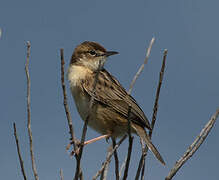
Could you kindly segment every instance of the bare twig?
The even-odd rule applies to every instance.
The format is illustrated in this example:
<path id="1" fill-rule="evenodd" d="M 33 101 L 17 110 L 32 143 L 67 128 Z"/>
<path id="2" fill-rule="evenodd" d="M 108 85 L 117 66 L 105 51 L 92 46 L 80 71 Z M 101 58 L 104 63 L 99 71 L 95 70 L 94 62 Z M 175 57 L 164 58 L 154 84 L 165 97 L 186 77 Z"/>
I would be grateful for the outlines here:
<path id="1" fill-rule="evenodd" d="M 100 180 L 106 180 L 107 178 L 108 171 L 109 165 L 111 160 L 107 161 L 103 170 L 100 177 Z M 111 154 L 113 149 L 113 145 L 110 145 L 108 148 L 107 154 L 107 158 L 105 159 L 109 158 L 110 154 Z M 104 161 L 102 164 L 103 167 L 104 163 Z"/>
<path id="2" fill-rule="evenodd" d="M 83 174 L 81 169 L 80 168 L 79 178 L 80 180 L 84 180 Z"/>
<path id="3" fill-rule="evenodd" d="M 13 123 L 14 132 L 14 136 L 16 141 L 17 151 L 19 159 L 21 169 L 24 180 L 27 180 L 26 173 L 25 174 L 24 164 L 20 151 L 19 142 L 16 130 L 16 125 L 17 124 Z"/>
<path id="4" fill-rule="evenodd" d="M 144 176 L 145 168 L 145 156 L 143 159 L 143 162 L 141 174 L 141 180 L 144 180 Z"/>
<path id="5" fill-rule="evenodd" d="M 127 159 L 127 155 L 126 157 L 122 164 L 120 168 L 119 175 L 120 179 L 121 178 L 123 170 L 125 167 Z"/>
<path id="6" fill-rule="evenodd" d="M 144 167 L 145 161 L 145 157 L 147 153 L 146 151 L 147 147 L 147 145 L 146 147 L 142 139 L 140 139 L 142 149 L 142 153 L 138 166 L 138 168 L 136 173 L 135 180 L 138 180 L 141 173 L 141 176 L 143 172 L 144 174 Z"/>
<path id="7" fill-rule="evenodd" d="M 75 152 L 77 151 L 77 147 L 75 141 L 74 129 L 71 116 L 70 113 L 67 100 L 67 96 L 65 82 L 65 76 L 64 67 L 65 63 L 64 58 L 64 49 L 62 48 L 60 49 L 61 63 L 61 81 L 63 92 L 63 102 L 64 106 L 67 119 L 68 123 L 70 136 L 72 141 L 73 147 Z M 77 157 L 77 154 L 76 155 Z"/>
<path id="8" fill-rule="evenodd" d="M 213 116 L 212 116 L 208 122 L 194 141 L 189 147 L 183 156 L 176 162 L 174 166 L 171 170 L 168 175 L 165 179 L 166 180 L 171 180 L 172 178 L 178 171 L 183 165 L 183 164 L 187 162 L 187 161 L 198 149 L 204 141 L 210 131 L 215 123 L 217 118 L 219 114 L 219 108 L 218 108 Z"/>
<path id="9" fill-rule="evenodd" d="M 151 40 L 151 41 L 147 50 L 147 52 L 144 62 L 140 67 L 133 79 L 130 85 L 130 87 L 128 91 L 128 95 L 130 95 L 132 91 L 134 85 L 141 72 L 143 71 L 144 67 L 144 66 L 148 61 L 150 54 L 152 46 L 155 40 L 154 36 Z M 141 157 L 138 167 L 138 169 L 136 174 L 136 178 L 138 179 L 141 171 L 142 165 L 144 164 L 144 160 L 143 157 L 144 159 L 146 155 L 144 152 Z M 127 163 L 128 155 L 125 160 L 126 161 L 126 165 Z M 141 151 L 143 152 L 143 150 Z M 130 138 L 129 139 L 130 141 Z M 123 163 L 124 165 L 124 162 Z"/>
<path id="10" fill-rule="evenodd" d="M 114 152 L 115 166 L 115 170 L 116 180 L 119 180 L 119 161 L 117 151 L 116 149 Z M 116 145 L 116 142 L 114 138 L 112 138 L 113 149 Z"/>
<path id="11" fill-rule="evenodd" d="M 78 152 L 77 151 L 78 148 L 76 144 L 76 139 L 74 133 L 74 129 L 71 116 L 70 113 L 68 104 L 67 100 L 67 96 L 65 82 L 65 76 L 64 67 L 65 63 L 64 58 L 64 49 L 62 48 L 60 49 L 61 63 L 61 81 L 63 92 L 63 102 L 68 123 L 70 136 L 71 138 L 74 150 L 74 152 Z M 81 178 L 79 179 L 83 179 L 83 174 L 81 169 L 79 165 L 78 169 L 79 167 L 78 176 Z M 75 157 L 77 161 L 78 159 L 78 155 L 79 154 L 75 153 Z"/>
<path id="12" fill-rule="evenodd" d="M 130 87 L 128 93 L 129 94 L 131 94 L 131 92 L 136 81 L 138 77 L 143 70 L 144 69 L 144 65 L 148 62 L 149 57 L 152 46 L 155 40 L 154 36 L 151 41 L 147 50 L 147 52 L 144 62 L 141 66 L 136 74 L 133 79 L 130 85 Z"/>
<path id="13" fill-rule="evenodd" d="M 131 128 L 130 117 L 131 109 L 131 105 L 129 105 L 128 112 L 128 119 L 127 117 L 128 121 L 128 129 L 129 143 L 128 152 L 126 161 L 124 173 L 123 180 L 126 180 L 128 176 L 129 165 L 130 163 L 132 149 L 133 141 L 133 136 L 131 134 Z"/>
<path id="14" fill-rule="evenodd" d="M 27 117 L 28 119 L 27 124 L 28 132 L 30 147 L 30 152 L 32 165 L 32 169 L 34 174 L 35 180 L 38 180 L 39 178 L 37 172 L 35 160 L 33 149 L 33 140 L 31 126 L 31 119 L 30 102 L 30 83 L 29 66 L 30 50 L 31 45 L 29 41 L 27 41 L 27 56 L 26 60 L 25 69 L 27 80 Z"/>
<path id="15" fill-rule="evenodd" d="M 159 82 L 157 88 L 155 101 L 153 111 L 153 113 L 151 125 L 151 130 L 149 132 L 149 136 L 151 139 L 152 135 L 152 134 L 156 120 L 158 108 L 159 96 L 162 83 L 164 74 L 164 72 L 166 61 L 167 51 L 168 53 L 167 49 L 165 49 L 163 55 L 163 60 L 159 76 Z M 139 169 L 141 169 L 141 180 L 145 179 L 144 178 L 145 164 L 145 158 L 147 155 L 148 149 L 147 145 L 146 147 L 142 149 L 142 155 L 141 159 L 139 163 Z M 140 175 L 139 173 L 138 176 Z"/>
<path id="16" fill-rule="evenodd" d="M 139 162 L 138 168 L 136 173 L 135 180 L 138 180 L 140 175 L 143 163 L 145 156 L 143 156 L 143 153 L 142 155 Z"/>
<path id="17" fill-rule="evenodd" d="M 102 180 L 106 179 L 107 173 L 108 173 L 108 169 L 106 170 L 105 171 L 106 167 L 108 168 L 106 164 L 106 166 L 101 173 L 100 178 L 100 180 Z M 103 166 L 103 163 L 102 164 Z"/>
<path id="18" fill-rule="evenodd" d="M 64 180 L 63 171 L 64 170 L 60 169 L 60 179 L 63 180 Z"/>
<path id="19" fill-rule="evenodd" d="M 102 172 L 105 168 L 108 163 L 109 163 L 114 152 L 121 144 L 125 139 L 127 136 L 128 135 L 124 135 L 115 146 L 111 152 L 112 153 L 109 153 L 105 161 L 100 169 L 92 179 L 92 180 L 96 180 L 101 174 Z"/>
<path id="20" fill-rule="evenodd" d="M 153 113 L 151 125 L 151 130 L 149 132 L 149 136 L 151 139 L 153 130 L 155 124 L 157 115 L 158 107 L 159 96 L 162 83 L 164 74 L 164 72 L 166 61 L 167 51 L 168 53 L 167 49 L 165 49 L 163 55 L 163 61 L 159 76 L 159 81 L 156 93 L 155 103 L 154 104 Z"/>
<path id="21" fill-rule="evenodd" d="M 80 164 L 83 151 L 84 144 L 86 136 L 87 128 L 88 123 L 90 115 L 94 101 L 94 97 L 92 96 L 89 103 L 89 107 L 88 114 L 84 123 L 83 130 L 82 129 L 82 134 L 81 138 L 79 151 L 78 155 L 77 160 L 76 170 L 74 179 L 77 180 L 79 175 L 80 169 Z M 99 64 L 98 69 L 96 73 L 94 82 L 93 87 L 92 94 L 95 94 L 97 81 L 98 80 L 98 76 L 100 71 L 102 67 L 101 62 L 99 62 Z"/>
<path id="22" fill-rule="evenodd" d="M 143 162 L 142 160 L 142 165 L 140 165 L 142 169 L 141 170 L 141 180 L 144 180 L 145 164 L 145 158 L 147 154 L 148 147 L 144 144 L 143 140 L 141 139 L 142 152 L 142 156 Z"/>

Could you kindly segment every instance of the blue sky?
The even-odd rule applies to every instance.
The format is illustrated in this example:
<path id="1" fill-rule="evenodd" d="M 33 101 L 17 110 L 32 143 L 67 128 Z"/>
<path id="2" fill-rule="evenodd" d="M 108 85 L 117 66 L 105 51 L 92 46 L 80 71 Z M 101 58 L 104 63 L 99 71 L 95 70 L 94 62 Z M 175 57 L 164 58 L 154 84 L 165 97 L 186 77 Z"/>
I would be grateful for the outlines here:
<path id="1" fill-rule="evenodd" d="M 18 1 L 10 1 L 2 0 L 0 8 L 0 27 L 2 31 L 2 36 L 0 40 L 0 59 L 1 105 L 0 138 L 1 145 L 0 152 L 0 161 L 1 177 L 5 179 L 22 179 L 13 134 L 12 124 L 16 121 L 25 167 L 28 177 L 32 176 L 26 125 L 26 80 L 24 68 L 26 53 L 25 43 L 28 39 L 31 43 L 30 73 L 31 77 L 31 97 L 32 127 L 36 162 L 40 179 L 59 179 L 59 168 L 63 169 L 65 179 L 72 179 L 75 168 L 75 160 L 70 159 L 64 148 L 69 142 L 69 137 L 67 123 L 62 102 L 62 91 L 60 83 L 60 64 L 59 49 L 64 47 L 66 69 L 75 46 L 86 40 L 98 42 L 108 49 L 120 52 L 120 54 L 109 58 L 105 68 L 114 75 L 123 85 L 127 89 L 134 75 L 144 59 L 148 45 L 152 37 L 156 39 L 152 49 L 149 61 L 134 87 L 132 94 L 150 120 L 162 58 L 163 49 L 168 49 L 167 61 L 163 86 L 161 90 L 157 123 L 154 130 L 153 141 L 158 148 L 167 164 L 164 168 L 150 152 L 147 159 L 147 166 L 145 178 L 152 179 L 164 179 L 170 169 L 196 137 L 219 105 L 219 85 L 218 81 L 219 73 L 218 47 L 219 37 L 218 11 L 219 1 L 214 1 L 195 0 L 191 1 L 157 0 L 121 1 L 113 0 L 109 1 L 97 0 L 89 1 L 59 0 L 47 1 L 43 0 L 33 1 L 22 0 Z M 190 179 L 218 179 L 218 158 L 219 146 L 218 141 L 219 133 L 217 124 L 212 130 L 206 141 L 192 158 L 177 174 L 175 179 L 179 180 Z M 95 174 L 105 157 L 108 145 L 104 140 L 90 145 L 85 148 L 82 163 L 86 180 Z M 74 124 L 76 136 L 80 137 L 83 124 L 75 108 L 74 102 L 68 91 L 72 116 Z M 140 148 L 139 139 L 135 135 L 133 154 L 131 161 L 130 180 L 135 175 L 137 163 L 140 157 Z M 127 151 L 127 142 L 120 147 L 119 152 L 122 161 Z M 87 135 L 88 140 L 99 135 L 89 128 Z M 110 176 L 114 180 L 114 171 L 112 162 Z"/>

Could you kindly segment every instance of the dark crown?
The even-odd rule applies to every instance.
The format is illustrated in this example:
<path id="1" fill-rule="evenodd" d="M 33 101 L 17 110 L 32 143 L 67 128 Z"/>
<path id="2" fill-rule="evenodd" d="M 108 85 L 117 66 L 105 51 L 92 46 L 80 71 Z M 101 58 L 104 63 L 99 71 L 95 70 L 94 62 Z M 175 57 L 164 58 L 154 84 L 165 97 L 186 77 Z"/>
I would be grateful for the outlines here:
<path id="1" fill-rule="evenodd" d="M 76 62 L 78 58 L 80 58 L 81 57 L 83 53 L 95 51 L 99 51 L 103 53 L 107 52 L 106 51 L 106 49 L 102 46 L 99 44 L 95 42 L 87 41 L 86 41 L 82 43 L 76 47 L 71 58 L 71 62 L 70 63 L 72 64 Z"/>

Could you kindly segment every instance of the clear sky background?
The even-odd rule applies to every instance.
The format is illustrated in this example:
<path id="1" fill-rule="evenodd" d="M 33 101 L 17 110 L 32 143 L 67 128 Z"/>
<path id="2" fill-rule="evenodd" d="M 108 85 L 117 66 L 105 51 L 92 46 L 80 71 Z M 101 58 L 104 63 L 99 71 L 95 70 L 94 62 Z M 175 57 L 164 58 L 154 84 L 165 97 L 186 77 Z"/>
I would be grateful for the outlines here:
<path id="1" fill-rule="evenodd" d="M 163 84 L 161 91 L 157 122 L 154 130 L 153 141 L 168 164 L 164 167 L 149 153 L 146 166 L 145 178 L 154 180 L 163 179 L 199 133 L 219 105 L 219 60 L 218 49 L 219 36 L 218 9 L 219 1 L 191 0 L 178 1 L 174 0 L 143 0 L 135 1 L 129 0 L 123 1 L 113 0 L 107 1 L 99 0 L 85 1 L 66 0 L 60 1 L 56 0 L 50 1 L 43 0 L 33 1 L 22 0 L 18 1 L 4 0 L 0 2 L 0 27 L 2 31 L 2 36 L 0 40 L 0 112 L 1 116 L 0 125 L 0 179 L 22 179 L 13 132 L 12 124 L 16 122 L 25 166 L 29 179 L 33 179 L 32 175 L 26 124 L 26 80 L 24 68 L 26 53 L 25 43 L 28 39 L 31 43 L 30 71 L 31 79 L 31 106 L 34 149 L 39 177 L 44 180 L 59 179 L 59 169 L 63 169 L 65 180 L 73 178 L 75 167 L 75 159 L 70 159 L 64 148 L 69 142 L 68 128 L 62 101 L 62 91 L 60 83 L 60 62 L 59 49 L 64 47 L 66 69 L 74 48 L 80 43 L 86 40 L 98 42 L 108 49 L 120 52 L 120 54 L 109 58 L 106 67 L 123 85 L 127 90 L 134 75 L 144 59 L 148 45 L 152 37 L 156 38 L 149 61 L 134 87 L 132 94 L 150 120 L 152 111 L 162 58 L 163 49 L 168 48 L 167 62 Z M 218 139 L 219 133 L 217 124 L 198 151 L 182 168 L 174 178 L 178 180 L 190 179 L 207 180 L 215 180 L 219 178 L 218 172 L 219 146 Z M 82 163 L 85 179 L 89 179 L 96 173 L 105 157 L 108 144 L 103 140 L 85 147 Z M 129 180 L 134 178 L 141 150 L 138 137 L 135 136 Z M 80 138 L 83 124 L 77 112 L 73 101 L 68 89 L 71 112 L 74 124 L 76 136 Z M 127 151 L 127 141 L 119 148 L 120 160 L 123 161 Z M 88 128 L 87 139 L 95 138 L 99 134 Z M 114 179 L 113 162 L 110 168 L 110 179 Z"/>

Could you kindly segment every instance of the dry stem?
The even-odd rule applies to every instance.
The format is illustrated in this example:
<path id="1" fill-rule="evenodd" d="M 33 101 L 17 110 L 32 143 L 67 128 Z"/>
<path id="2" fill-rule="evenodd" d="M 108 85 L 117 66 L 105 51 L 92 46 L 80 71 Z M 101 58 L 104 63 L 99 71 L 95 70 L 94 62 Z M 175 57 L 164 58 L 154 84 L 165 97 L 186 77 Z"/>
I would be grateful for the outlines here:
<path id="1" fill-rule="evenodd" d="M 35 180 L 39 180 L 39 178 L 37 172 L 35 160 L 33 149 L 33 140 L 31 126 L 31 119 L 30 102 L 30 83 L 29 66 L 30 50 L 31 45 L 29 41 L 27 41 L 27 56 L 26 60 L 25 69 L 27 80 L 27 116 L 28 120 L 27 124 L 28 132 L 30 147 L 30 152 L 32 165 L 32 169 L 34 174 Z"/>
<path id="2" fill-rule="evenodd" d="M 165 49 L 163 55 L 163 60 L 162 65 L 159 76 L 159 82 L 157 88 L 155 101 L 153 111 L 152 121 L 151 126 L 151 130 L 149 132 L 149 136 L 151 139 L 153 130 L 156 121 L 158 106 L 159 96 L 162 83 L 164 74 L 165 65 L 166 63 L 167 49 Z M 141 158 L 139 162 L 138 169 L 136 175 L 136 180 L 139 179 L 140 173 L 141 170 L 141 179 L 143 179 L 143 177 L 145 169 L 145 158 L 147 154 L 148 150 L 148 148 L 146 145 L 145 149 L 142 145 L 142 154 Z M 143 143 L 142 144 L 143 146 Z"/>
<path id="3" fill-rule="evenodd" d="M 104 171 L 105 168 L 108 163 L 109 165 L 109 163 L 114 152 L 120 145 L 125 139 L 127 136 L 128 135 L 124 135 L 115 146 L 109 154 L 108 152 L 108 155 L 105 161 L 98 172 L 96 174 L 92 179 L 92 180 L 96 180 L 101 174 L 103 170 Z"/>
<path id="4" fill-rule="evenodd" d="M 60 179 L 63 180 L 64 180 L 63 171 L 64 170 L 60 169 Z"/>
<path id="5" fill-rule="evenodd" d="M 167 52 L 168 52 L 167 49 L 165 49 L 163 55 L 163 61 L 159 76 L 159 81 L 156 93 L 155 103 L 154 104 L 153 113 L 151 125 L 151 130 L 149 132 L 149 136 L 151 139 L 153 130 L 156 120 L 158 108 L 158 104 L 160 92 L 161 87 L 163 79 L 165 67 L 166 62 Z"/>
<path id="6" fill-rule="evenodd" d="M 143 70 L 144 69 L 144 65 L 148 62 L 149 57 L 152 46 L 155 40 L 154 36 L 151 40 L 151 41 L 147 50 L 147 52 L 144 62 L 139 69 L 133 79 L 130 85 L 130 87 L 128 93 L 129 94 L 131 94 L 131 92 L 136 81 L 140 74 Z"/>
<path id="7" fill-rule="evenodd" d="M 204 141 L 215 123 L 217 118 L 219 114 L 219 108 L 218 108 L 214 115 L 213 115 L 205 126 L 197 137 L 194 141 L 189 147 L 183 156 L 176 162 L 174 166 L 171 170 L 168 175 L 165 179 L 166 180 L 171 180 L 173 177 L 183 165 L 183 164 L 187 162 L 187 161 L 198 149 Z"/>
<path id="8" fill-rule="evenodd" d="M 142 154 L 139 162 L 138 167 L 135 178 L 135 180 L 138 180 L 141 173 L 141 176 L 144 172 L 145 157 L 147 153 L 146 152 L 147 145 L 146 147 L 145 144 L 142 139 L 140 139 L 142 150 Z"/>
<path id="9" fill-rule="evenodd" d="M 114 152 L 115 166 L 115 170 L 116 180 L 119 180 L 119 161 L 117 151 L 116 149 Z M 113 149 L 116 145 L 116 142 L 114 138 L 112 138 Z"/>
<path id="10" fill-rule="evenodd" d="M 77 147 L 75 142 L 75 138 L 73 125 L 72 120 L 69 109 L 67 100 L 67 96 L 65 82 L 65 76 L 64 67 L 65 63 L 64 58 L 64 49 L 62 48 L 60 49 L 61 63 L 61 81 L 63 92 L 63 102 L 65 110 L 66 116 L 68 121 L 69 131 L 72 142 L 74 149 L 75 153 L 77 151 Z"/>
<path id="11" fill-rule="evenodd" d="M 123 180 L 126 180 L 128 176 L 129 165 L 130 163 L 132 149 L 133 141 L 133 136 L 131 134 L 131 126 L 130 117 L 131 109 L 131 105 L 129 105 L 128 112 L 128 119 L 127 117 L 128 121 L 128 129 L 129 143 L 128 152 L 126 160 L 125 168 L 124 173 Z"/>
<path id="12" fill-rule="evenodd" d="M 128 91 L 128 95 L 130 95 L 132 91 L 134 85 L 141 72 L 143 71 L 145 63 L 146 64 L 147 64 L 150 54 L 152 46 L 155 40 L 154 36 L 151 40 L 151 41 L 147 50 L 146 56 L 144 62 L 140 67 L 136 74 L 135 75 L 130 85 L 130 87 Z M 141 166 L 142 168 L 142 162 L 144 165 L 144 159 L 142 159 L 143 158 L 147 155 L 143 154 L 142 155 L 140 162 L 139 163 L 139 164 L 136 176 L 138 178 L 140 174 Z M 133 139 L 132 137 L 131 139 L 129 135 L 129 148 L 133 147 L 132 146 L 132 142 L 130 142 L 134 140 Z M 131 157 L 128 157 L 128 154 L 125 160 L 126 161 L 125 164 L 128 166 L 130 160 L 127 159 Z M 126 177 L 125 177 L 127 172 L 125 170 L 124 172 L 124 177 L 122 178 L 128 178 Z M 129 149 L 131 155 L 131 150 L 133 149 Z M 141 151 L 143 152 L 143 150 Z M 122 163 L 124 164 L 124 162 Z"/>
<path id="13" fill-rule="evenodd" d="M 76 139 L 74 134 L 74 130 L 72 120 L 69 109 L 67 100 L 67 96 L 65 83 L 65 79 L 64 64 L 65 64 L 64 57 L 64 49 L 61 48 L 60 50 L 61 62 L 61 81 L 63 92 L 63 102 L 67 119 L 69 128 L 69 131 L 71 138 L 74 150 L 74 152 L 77 152 L 78 147 L 77 147 L 76 143 Z M 79 167 L 76 168 L 78 168 L 77 175 L 77 180 L 79 176 L 80 179 L 83 179 L 83 174 L 79 163 Z M 79 158 L 77 153 L 75 153 L 76 162 Z"/>
<path id="14" fill-rule="evenodd" d="M 24 163 L 21 155 L 20 150 L 19 142 L 16 129 L 16 125 L 17 124 L 13 123 L 14 133 L 15 139 L 16 141 L 17 151 L 19 158 L 20 165 L 22 173 L 24 180 L 28 180 L 27 179 L 24 167 Z"/>
<path id="15" fill-rule="evenodd" d="M 106 162 L 108 163 L 106 163 L 104 168 L 102 172 L 101 173 L 100 180 L 106 180 L 107 178 L 108 170 L 110 162 L 110 161 L 110 160 Z M 107 158 L 109 158 L 110 154 L 111 154 L 113 149 L 112 145 L 110 145 L 107 152 Z M 102 163 L 102 167 L 104 164 L 105 163 Z"/>

